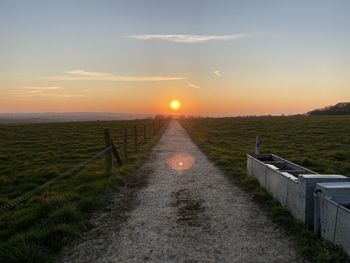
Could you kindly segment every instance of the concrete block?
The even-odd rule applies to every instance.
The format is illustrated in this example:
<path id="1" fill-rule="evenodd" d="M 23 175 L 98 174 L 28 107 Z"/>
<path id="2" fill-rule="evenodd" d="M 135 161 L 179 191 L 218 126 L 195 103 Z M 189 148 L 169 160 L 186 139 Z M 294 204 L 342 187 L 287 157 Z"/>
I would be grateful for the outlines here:
<path id="1" fill-rule="evenodd" d="M 287 191 L 286 204 L 286 208 L 290 211 L 294 218 L 298 219 L 298 220 L 302 221 L 303 218 L 302 207 L 300 207 L 300 203 L 299 187 L 299 183 L 297 178 L 288 176 L 288 180 Z"/>
<path id="2" fill-rule="evenodd" d="M 287 195 L 288 183 L 289 179 L 277 171 L 269 168 L 267 170 L 266 188 L 269 193 L 284 207 L 286 206 Z"/>
<path id="3" fill-rule="evenodd" d="M 330 231 L 333 231 L 327 221 L 332 221 L 333 216 L 332 209 L 328 208 L 331 206 L 328 203 L 336 204 L 338 206 L 342 204 L 346 204 L 350 203 L 350 178 L 342 177 L 338 179 L 344 181 L 337 182 L 317 183 L 316 188 L 314 192 L 314 233 L 319 234 L 326 239 L 330 240 L 327 233 Z"/>
<path id="4" fill-rule="evenodd" d="M 320 213 L 320 217 L 319 221 L 320 225 L 320 233 L 322 237 L 323 238 L 332 242 L 334 242 L 336 224 L 337 218 L 338 208 L 338 204 L 328 198 L 321 198 L 319 205 Z"/>
<path id="5" fill-rule="evenodd" d="M 334 241 L 335 244 L 339 245 L 344 248 L 344 249 L 350 256 L 350 210 L 344 206 L 340 205 L 338 209 L 337 221 L 336 226 L 336 231 Z M 350 203 L 350 199 L 346 201 Z"/>
<path id="6" fill-rule="evenodd" d="M 247 167 L 248 175 L 255 177 L 264 188 L 284 207 L 288 209 L 295 218 L 309 225 L 314 224 L 314 229 L 315 233 L 319 233 L 323 238 L 341 246 L 350 254 L 350 178 L 340 175 L 322 175 L 301 166 L 288 161 L 272 154 L 268 155 L 247 155 Z"/>
<path id="7" fill-rule="evenodd" d="M 252 158 L 248 155 L 247 156 L 247 174 L 248 176 L 252 176 L 252 162 L 253 162 Z"/>
<path id="8" fill-rule="evenodd" d="M 316 191 L 316 195 L 319 191 L 324 197 L 332 197 L 333 200 L 339 199 L 340 201 L 343 197 L 345 201 L 349 196 L 350 198 L 350 178 L 343 176 L 337 176 L 338 179 L 334 182 L 329 181 L 327 182 L 317 183 Z"/>
<path id="9" fill-rule="evenodd" d="M 332 182 L 349 182 L 350 178 L 346 177 L 342 175 L 328 175 L 322 174 L 324 175 L 316 174 L 303 174 L 298 176 L 299 182 L 299 187 L 300 205 L 301 213 L 304 215 L 300 217 L 301 221 L 309 225 L 314 225 L 314 213 L 315 211 L 314 206 L 314 196 L 313 194 L 317 184 L 327 182 L 327 183 Z"/>
<path id="10" fill-rule="evenodd" d="M 349 190 L 334 192 L 334 189 L 340 189 L 340 184 L 332 184 L 338 187 L 332 187 L 331 183 L 327 183 L 320 187 L 317 186 L 315 193 L 315 199 L 317 203 L 314 207 L 319 209 L 319 212 L 315 211 L 315 233 L 320 235 L 323 238 L 331 242 L 344 248 L 344 249 L 350 256 L 350 195 L 344 196 L 343 194 Z M 336 194 L 338 193 L 341 195 L 336 195 L 332 196 L 330 195 L 332 192 Z M 346 187 L 344 188 L 349 189 L 348 187 L 349 183 L 344 183 Z M 327 185 L 330 185 L 330 191 L 327 191 Z"/>
<path id="11" fill-rule="evenodd" d="M 262 162 L 261 161 L 252 159 L 251 168 L 251 170 L 252 176 L 256 178 L 260 184 L 261 186 L 266 187 L 266 180 L 267 166 Z"/>
<path id="12" fill-rule="evenodd" d="M 317 183 L 328 182 L 341 182 L 350 181 L 350 178 L 340 175 L 320 175 L 313 171 L 284 159 L 272 154 L 260 154 L 258 155 L 247 155 L 247 164 L 248 174 L 256 178 L 262 187 L 264 187 L 276 200 L 280 202 L 282 206 L 288 209 L 295 218 L 309 225 L 314 225 L 314 197 L 313 193 Z"/>

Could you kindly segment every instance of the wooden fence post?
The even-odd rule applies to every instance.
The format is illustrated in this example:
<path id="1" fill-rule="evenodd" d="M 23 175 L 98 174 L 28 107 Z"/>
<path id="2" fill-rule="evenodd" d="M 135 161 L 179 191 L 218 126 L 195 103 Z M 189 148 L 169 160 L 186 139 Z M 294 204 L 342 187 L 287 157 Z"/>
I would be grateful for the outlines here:
<path id="1" fill-rule="evenodd" d="M 135 136 L 134 140 L 135 148 L 135 152 L 139 151 L 138 150 L 138 136 L 137 125 L 135 125 L 134 128 L 134 136 Z"/>
<path id="2" fill-rule="evenodd" d="M 112 171 L 113 162 L 112 155 L 112 150 L 109 150 L 105 155 L 105 160 L 106 164 L 105 165 L 106 173 L 107 175 L 111 175 Z M 107 129 L 104 129 L 104 134 L 105 146 L 107 147 L 111 146 L 111 142 L 110 131 L 107 127 Z"/>
<path id="3" fill-rule="evenodd" d="M 128 138 L 128 131 L 127 127 L 124 127 L 124 134 L 123 149 L 125 161 L 128 161 L 128 154 L 127 150 Z"/>
<path id="4" fill-rule="evenodd" d="M 118 165 L 118 166 L 122 166 L 123 164 L 123 163 L 117 150 L 113 142 L 113 140 L 111 140 L 112 150 L 112 152 Z"/>
<path id="5" fill-rule="evenodd" d="M 146 128 L 146 124 L 143 125 L 143 129 L 144 143 L 145 143 L 147 139 Z"/>

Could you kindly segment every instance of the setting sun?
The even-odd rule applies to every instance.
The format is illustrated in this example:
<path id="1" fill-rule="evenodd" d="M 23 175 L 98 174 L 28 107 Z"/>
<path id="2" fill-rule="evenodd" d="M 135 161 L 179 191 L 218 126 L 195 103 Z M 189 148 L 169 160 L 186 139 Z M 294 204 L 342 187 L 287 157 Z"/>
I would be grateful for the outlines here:
<path id="1" fill-rule="evenodd" d="M 169 104 L 170 108 L 174 110 L 178 110 L 181 106 L 181 103 L 177 100 L 172 100 Z"/>

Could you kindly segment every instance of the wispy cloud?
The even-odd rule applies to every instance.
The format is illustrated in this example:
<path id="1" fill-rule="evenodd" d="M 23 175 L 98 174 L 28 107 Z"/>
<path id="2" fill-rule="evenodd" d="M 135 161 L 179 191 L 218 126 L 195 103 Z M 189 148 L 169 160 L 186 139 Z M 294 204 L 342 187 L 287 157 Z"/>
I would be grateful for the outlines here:
<path id="1" fill-rule="evenodd" d="M 17 87 L 7 91 L 9 92 L 7 93 L 18 95 L 18 94 L 27 95 L 40 95 L 45 93 L 46 92 L 54 92 L 59 90 L 62 89 L 60 86 L 23 86 L 21 87 Z"/>
<path id="2" fill-rule="evenodd" d="M 216 76 L 220 77 L 221 75 L 220 71 L 218 70 L 214 70 L 213 72 Z"/>
<path id="3" fill-rule="evenodd" d="M 71 70 L 66 72 L 67 74 L 78 75 L 88 76 L 97 77 L 105 76 L 109 76 L 112 74 L 97 72 L 91 72 L 83 70 L 77 69 L 79 70 Z"/>
<path id="4" fill-rule="evenodd" d="M 191 84 L 193 83 L 188 83 L 188 87 L 195 88 L 196 89 L 200 89 L 201 87 L 197 85 Z"/>
<path id="5" fill-rule="evenodd" d="M 59 97 L 67 98 L 82 97 L 88 97 L 87 95 L 79 94 L 58 94 Z"/>
<path id="6" fill-rule="evenodd" d="M 148 82 L 161 81 L 182 80 L 186 77 L 178 76 L 124 76 L 116 75 L 108 73 L 97 72 L 93 72 L 77 69 L 78 70 L 73 70 L 66 72 L 66 75 L 60 76 L 55 76 L 47 77 L 44 79 L 53 80 L 86 80 L 107 81 L 111 81 L 132 82 Z"/>
<path id="7" fill-rule="evenodd" d="M 127 37 L 131 39 L 142 40 L 158 40 L 175 42 L 180 43 L 196 43 L 212 41 L 220 41 L 235 40 L 247 37 L 249 35 L 245 34 L 241 34 L 221 35 L 199 35 L 185 34 L 187 35 L 179 34 L 166 35 L 156 34 L 143 34 L 139 35 L 131 35 Z"/>
<path id="8" fill-rule="evenodd" d="M 56 86 L 25 86 L 21 87 L 17 87 L 5 90 L 0 90 L 0 94 L 8 95 L 12 96 L 25 98 L 40 97 L 45 97 L 64 98 L 84 97 L 88 97 L 87 95 L 81 94 L 77 94 L 65 93 L 62 89 L 62 87 Z"/>
<path id="9" fill-rule="evenodd" d="M 32 90 L 42 91 L 45 90 L 58 90 L 62 88 L 58 86 L 23 86 L 25 87 L 20 87 L 17 89 Z"/>

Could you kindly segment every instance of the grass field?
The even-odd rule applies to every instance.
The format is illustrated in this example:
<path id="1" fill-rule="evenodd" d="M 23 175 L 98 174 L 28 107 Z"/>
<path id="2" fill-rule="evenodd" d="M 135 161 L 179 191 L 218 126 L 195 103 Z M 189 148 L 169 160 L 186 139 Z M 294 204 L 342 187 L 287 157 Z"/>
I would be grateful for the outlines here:
<path id="1" fill-rule="evenodd" d="M 254 152 L 256 135 L 260 135 L 262 140 L 261 151 L 275 154 L 320 173 L 339 174 L 350 176 L 350 116 L 334 116 L 324 117 L 294 116 L 292 117 L 254 117 L 182 119 L 181 123 L 189 133 L 192 139 L 207 155 L 213 161 L 228 175 L 233 178 L 235 182 L 242 186 L 263 209 L 292 237 L 300 254 L 311 262 L 350 262 L 345 253 L 340 249 L 315 237 L 309 229 L 294 220 L 289 213 L 275 201 L 250 177 L 246 177 L 246 153 Z"/>
<path id="2" fill-rule="evenodd" d="M 105 162 L 103 157 L 87 166 L 82 170 L 62 180 L 10 211 L 0 212 L 0 262 L 49 262 L 53 260 L 54 256 L 67 241 L 73 238 L 86 228 L 84 224 L 94 210 L 106 200 L 109 193 L 123 185 L 128 174 L 134 170 L 146 157 L 152 145 L 159 139 L 161 131 L 143 143 L 143 125 L 147 124 L 147 135 L 149 135 L 150 120 L 136 120 L 137 121 L 84 122 L 40 124 L 26 124 L 0 125 L 0 205 L 4 204 L 10 200 L 15 198 L 87 159 L 103 149 L 104 145 L 103 128 L 110 128 L 113 140 L 123 159 L 123 152 L 121 148 L 124 126 L 129 128 L 128 146 L 129 158 L 127 164 L 117 168 L 113 168 L 113 173 L 110 177 L 105 174 Z M 134 128 L 137 124 L 140 143 L 137 154 L 134 150 Z"/>

